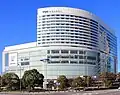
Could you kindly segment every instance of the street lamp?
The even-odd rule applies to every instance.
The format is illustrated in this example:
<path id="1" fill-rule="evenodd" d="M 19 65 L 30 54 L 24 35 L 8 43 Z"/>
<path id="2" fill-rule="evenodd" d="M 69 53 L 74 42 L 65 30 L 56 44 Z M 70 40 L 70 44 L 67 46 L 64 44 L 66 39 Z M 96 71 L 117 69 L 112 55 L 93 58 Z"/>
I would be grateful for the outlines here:
<path id="1" fill-rule="evenodd" d="M 20 64 L 16 65 L 19 66 L 20 72 L 20 77 L 19 75 L 20 82 L 20 86 L 19 84 L 20 88 L 20 92 L 21 90 L 21 65 Z"/>
<path id="2" fill-rule="evenodd" d="M 46 89 L 47 87 L 47 61 L 48 63 L 49 59 L 41 59 L 40 61 L 44 62 L 44 71 L 45 77 L 43 85 L 43 88 Z"/>

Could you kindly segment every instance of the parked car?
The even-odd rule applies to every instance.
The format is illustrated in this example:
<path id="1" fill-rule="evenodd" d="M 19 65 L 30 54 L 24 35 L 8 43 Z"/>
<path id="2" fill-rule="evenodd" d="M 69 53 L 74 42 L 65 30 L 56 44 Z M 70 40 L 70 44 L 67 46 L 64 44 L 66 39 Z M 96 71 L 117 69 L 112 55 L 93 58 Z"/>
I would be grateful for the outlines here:
<path id="1" fill-rule="evenodd" d="M 117 89 L 120 90 L 120 87 Z"/>

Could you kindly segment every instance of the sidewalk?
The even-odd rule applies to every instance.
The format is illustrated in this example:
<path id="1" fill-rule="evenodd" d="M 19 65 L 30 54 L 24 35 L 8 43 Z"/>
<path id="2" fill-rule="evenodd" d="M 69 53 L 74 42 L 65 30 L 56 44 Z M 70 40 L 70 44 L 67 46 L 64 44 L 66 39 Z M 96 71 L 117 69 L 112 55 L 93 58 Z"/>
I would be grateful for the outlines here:
<path id="1" fill-rule="evenodd" d="M 61 93 L 67 93 L 65 94 L 69 95 L 69 93 L 72 93 L 70 95 L 84 95 L 82 94 L 87 95 L 92 93 L 93 94 L 99 94 L 97 93 L 102 94 L 110 92 L 108 93 L 113 92 L 120 91 L 117 89 L 110 89 L 108 90 L 100 90 L 86 91 L 77 91 L 79 92 L 73 91 L 68 92 L 70 91 L 52 91 L 38 92 L 18 92 L 20 91 L 16 92 L 18 91 L 14 92 L 0 92 L 0 94 L 8 95 L 6 94 L 15 95 L 43 95 L 54 94 L 59 95 Z"/>
<path id="2" fill-rule="evenodd" d="M 16 94 L 20 94 L 23 95 L 21 94 L 28 95 L 41 95 L 39 94 L 44 95 L 52 93 L 64 93 L 64 91 L 51 91 L 39 92 L 18 92 L 20 91 L 16 92 L 18 91 L 14 92 L 15 91 L 11 92 L 0 92 L 0 94 L 14 94 L 12 95 Z"/>

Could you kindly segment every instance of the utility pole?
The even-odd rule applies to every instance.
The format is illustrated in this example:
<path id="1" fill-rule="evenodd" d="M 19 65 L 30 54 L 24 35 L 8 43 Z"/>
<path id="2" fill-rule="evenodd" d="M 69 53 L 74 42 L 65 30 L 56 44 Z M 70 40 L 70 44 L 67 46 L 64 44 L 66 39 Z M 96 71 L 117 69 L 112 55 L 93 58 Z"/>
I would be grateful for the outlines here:
<path id="1" fill-rule="evenodd" d="M 19 84 L 20 88 L 20 92 L 21 90 L 21 66 L 22 65 L 18 64 L 20 72 L 20 77 L 19 75 L 20 82 L 20 86 Z"/>
<path id="2" fill-rule="evenodd" d="M 47 64 L 49 60 L 50 59 L 41 59 L 40 61 L 44 62 L 44 70 L 45 78 L 43 88 L 46 89 L 47 89 Z"/>

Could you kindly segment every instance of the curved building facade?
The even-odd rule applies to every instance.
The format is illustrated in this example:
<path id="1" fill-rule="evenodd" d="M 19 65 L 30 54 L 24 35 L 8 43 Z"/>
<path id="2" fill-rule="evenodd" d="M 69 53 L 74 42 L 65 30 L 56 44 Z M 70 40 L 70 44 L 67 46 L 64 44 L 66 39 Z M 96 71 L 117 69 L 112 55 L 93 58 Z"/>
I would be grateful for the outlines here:
<path id="1" fill-rule="evenodd" d="M 117 71 L 117 39 L 113 30 L 112 30 L 99 19 L 98 17 L 91 13 L 80 9 L 64 7 L 48 7 L 46 8 L 39 8 L 37 11 L 37 42 L 20 45 L 5 47 L 4 51 L 3 52 L 3 72 L 14 72 L 18 74 L 22 73 L 23 74 L 25 70 L 36 68 L 39 72 L 43 73 L 46 79 L 55 79 L 60 75 L 64 75 L 68 77 L 68 78 L 87 75 L 91 76 L 95 76 L 99 74 L 101 72 L 111 72 L 116 73 Z"/>
<path id="2" fill-rule="evenodd" d="M 51 64 L 60 65 L 62 69 L 58 71 L 64 72 L 62 74 L 73 76 L 80 75 L 95 75 L 103 71 L 116 72 L 116 66 L 117 60 L 116 62 L 117 52 L 116 37 L 114 31 L 113 31 L 109 28 L 97 17 L 93 14 L 89 12 L 79 9 L 74 8 L 58 7 L 50 7 L 46 8 L 42 8 L 38 9 L 37 22 L 37 45 L 43 47 L 47 47 L 47 57 L 50 61 L 49 60 L 48 65 Z M 59 66 L 57 67 L 59 70 Z"/>

